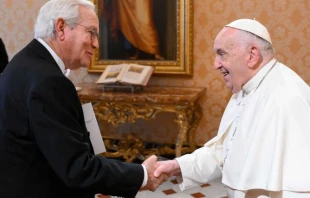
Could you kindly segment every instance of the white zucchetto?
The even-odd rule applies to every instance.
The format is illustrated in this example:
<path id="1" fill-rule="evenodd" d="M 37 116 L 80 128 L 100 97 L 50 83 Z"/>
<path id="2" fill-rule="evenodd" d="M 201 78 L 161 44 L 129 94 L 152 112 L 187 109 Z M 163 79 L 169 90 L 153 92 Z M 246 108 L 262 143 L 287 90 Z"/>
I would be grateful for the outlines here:
<path id="1" fill-rule="evenodd" d="M 272 44 L 268 31 L 265 26 L 264 26 L 259 22 L 254 19 L 255 20 L 249 19 L 238 19 L 226 25 L 226 27 L 229 27 L 237 29 L 246 31 L 258 36 Z"/>

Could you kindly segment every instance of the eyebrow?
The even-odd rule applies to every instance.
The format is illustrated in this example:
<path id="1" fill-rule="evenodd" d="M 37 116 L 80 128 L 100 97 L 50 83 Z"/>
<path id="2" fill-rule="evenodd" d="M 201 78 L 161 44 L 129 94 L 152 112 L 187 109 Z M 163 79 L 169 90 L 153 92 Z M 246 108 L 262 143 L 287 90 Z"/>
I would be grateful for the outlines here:
<path id="1" fill-rule="evenodd" d="M 98 29 L 97 28 L 93 26 L 89 26 L 89 29 L 98 31 Z"/>

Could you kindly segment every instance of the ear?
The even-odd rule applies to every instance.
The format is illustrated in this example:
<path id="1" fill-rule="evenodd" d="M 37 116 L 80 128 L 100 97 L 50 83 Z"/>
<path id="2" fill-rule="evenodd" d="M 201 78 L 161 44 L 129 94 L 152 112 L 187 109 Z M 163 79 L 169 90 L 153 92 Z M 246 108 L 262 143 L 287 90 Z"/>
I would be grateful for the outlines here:
<path id="1" fill-rule="evenodd" d="M 253 68 L 253 69 L 258 66 L 259 66 L 260 56 L 261 58 L 261 53 L 259 49 L 255 46 L 253 46 L 250 48 L 250 52 L 248 62 L 248 66 L 249 68 Z"/>
<path id="2" fill-rule="evenodd" d="M 65 39 L 65 34 L 64 30 L 66 26 L 66 21 L 65 23 L 64 19 L 60 18 L 58 18 L 55 23 L 55 30 L 54 30 L 56 34 L 56 37 L 62 41 Z"/>

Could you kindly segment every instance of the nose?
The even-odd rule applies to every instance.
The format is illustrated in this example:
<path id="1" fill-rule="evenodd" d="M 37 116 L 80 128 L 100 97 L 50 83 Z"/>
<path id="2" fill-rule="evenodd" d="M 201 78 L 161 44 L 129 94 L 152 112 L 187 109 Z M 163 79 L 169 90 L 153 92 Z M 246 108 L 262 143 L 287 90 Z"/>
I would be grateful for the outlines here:
<path id="1" fill-rule="evenodd" d="M 213 66 L 214 69 L 216 70 L 222 67 L 222 63 L 221 65 L 220 61 L 217 60 L 217 58 L 215 58 Z"/>
<path id="2" fill-rule="evenodd" d="M 99 45 L 99 39 L 100 38 L 96 37 L 92 40 L 92 46 L 96 49 L 98 49 Z"/>

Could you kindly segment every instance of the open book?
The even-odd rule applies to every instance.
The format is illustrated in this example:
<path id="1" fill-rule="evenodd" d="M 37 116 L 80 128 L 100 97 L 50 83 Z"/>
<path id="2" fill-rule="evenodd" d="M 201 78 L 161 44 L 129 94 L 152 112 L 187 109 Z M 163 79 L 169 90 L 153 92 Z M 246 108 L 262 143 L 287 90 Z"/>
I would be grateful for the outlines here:
<path id="1" fill-rule="evenodd" d="M 121 64 L 117 65 L 108 65 L 104 72 L 102 74 L 99 78 L 96 83 L 98 84 L 101 83 L 105 84 L 116 83 L 132 84 L 137 85 L 141 85 L 145 86 L 148 82 L 154 70 L 155 69 L 151 66 L 147 66 L 135 64 Z"/>

